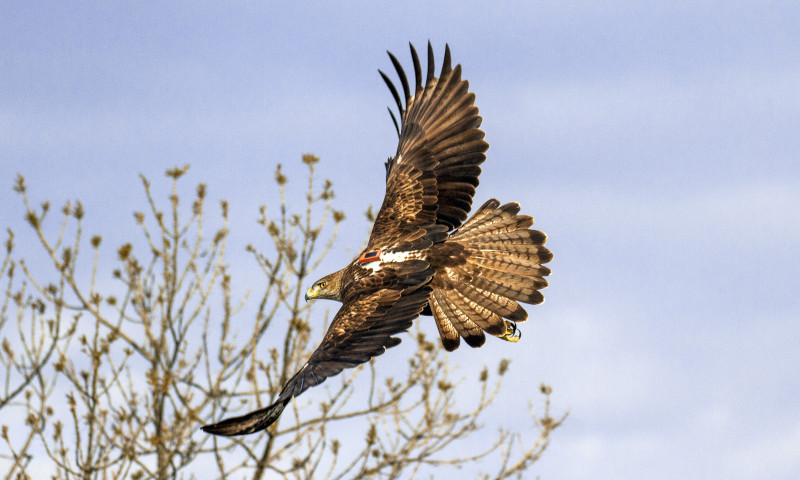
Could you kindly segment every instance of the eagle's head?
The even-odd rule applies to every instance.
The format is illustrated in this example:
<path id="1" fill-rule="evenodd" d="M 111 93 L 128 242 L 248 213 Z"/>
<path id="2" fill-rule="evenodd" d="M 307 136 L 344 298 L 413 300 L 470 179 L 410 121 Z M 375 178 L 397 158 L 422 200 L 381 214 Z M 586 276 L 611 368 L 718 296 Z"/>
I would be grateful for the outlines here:
<path id="1" fill-rule="evenodd" d="M 305 295 L 305 300 L 307 301 L 311 299 L 328 299 L 342 301 L 341 288 L 341 281 L 342 271 L 340 270 L 324 277 L 315 282 L 308 290 Z"/>

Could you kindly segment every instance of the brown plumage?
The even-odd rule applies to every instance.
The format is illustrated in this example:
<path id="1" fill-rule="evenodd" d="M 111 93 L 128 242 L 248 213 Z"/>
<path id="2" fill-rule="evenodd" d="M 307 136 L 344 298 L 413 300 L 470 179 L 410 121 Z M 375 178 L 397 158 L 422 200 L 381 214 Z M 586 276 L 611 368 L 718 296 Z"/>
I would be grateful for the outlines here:
<path id="1" fill-rule="evenodd" d="M 542 266 L 553 258 L 545 246 L 546 234 L 531 229 L 533 218 L 518 214 L 520 205 L 489 200 L 467 219 L 488 145 L 480 128 L 481 120 L 467 81 L 461 78 L 461 65 L 452 66 L 448 46 L 438 79 L 434 74 L 433 50 L 429 42 L 426 78 L 423 86 L 419 57 L 411 45 L 414 74 L 413 93 L 398 59 L 388 53 L 401 82 L 402 96 L 386 74 L 380 71 L 398 106 L 400 123 L 390 109 L 399 137 L 397 153 L 386 162 L 386 193 L 368 241 L 367 249 L 352 263 L 314 283 L 305 297 L 331 299 L 343 302 L 318 348 L 314 351 L 306 364 L 288 381 L 272 406 L 202 428 L 206 432 L 221 435 L 236 435 L 256 432 L 272 425 L 292 398 L 345 368 L 357 366 L 401 342 L 396 335 L 407 330 L 421 313 L 434 316 L 444 347 L 451 352 L 459 346 L 461 337 L 473 348 L 485 343 L 485 333 L 509 340 L 517 340 L 515 322 L 527 320 L 527 313 L 519 303 L 540 304 L 544 299 L 539 290 L 547 286 L 548 267 Z"/>

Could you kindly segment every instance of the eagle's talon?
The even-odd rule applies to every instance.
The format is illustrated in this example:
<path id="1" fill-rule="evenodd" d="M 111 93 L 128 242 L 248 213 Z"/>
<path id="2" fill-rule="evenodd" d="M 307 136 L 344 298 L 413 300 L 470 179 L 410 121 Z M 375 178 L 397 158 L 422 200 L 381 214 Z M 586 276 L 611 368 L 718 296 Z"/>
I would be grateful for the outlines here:
<path id="1" fill-rule="evenodd" d="M 521 339 L 521 330 L 519 330 L 514 322 L 505 319 L 506 327 L 506 332 L 499 337 L 504 340 L 515 343 Z"/>

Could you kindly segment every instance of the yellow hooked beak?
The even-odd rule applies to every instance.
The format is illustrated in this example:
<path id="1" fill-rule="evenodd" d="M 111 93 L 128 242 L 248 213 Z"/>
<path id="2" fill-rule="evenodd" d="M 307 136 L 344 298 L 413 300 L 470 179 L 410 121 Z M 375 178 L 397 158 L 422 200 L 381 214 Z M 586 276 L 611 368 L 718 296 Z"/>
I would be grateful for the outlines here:
<path id="1" fill-rule="evenodd" d="M 316 284 L 309 288 L 305 294 L 305 300 L 307 303 L 310 299 L 314 299 L 316 298 L 320 295 L 321 291 L 321 289 L 318 284 Z"/>

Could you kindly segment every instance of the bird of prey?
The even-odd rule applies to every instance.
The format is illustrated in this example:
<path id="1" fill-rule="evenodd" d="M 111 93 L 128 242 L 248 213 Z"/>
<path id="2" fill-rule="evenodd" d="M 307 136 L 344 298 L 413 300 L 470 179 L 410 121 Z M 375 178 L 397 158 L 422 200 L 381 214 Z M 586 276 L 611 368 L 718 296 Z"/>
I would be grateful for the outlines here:
<path id="1" fill-rule="evenodd" d="M 548 285 L 546 278 L 550 271 L 545 265 L 553 256 L 545 246 L 546 234 L 530 228 L 534 222 L 530 216 L 519 215 L 520 205 L 490 199 L 467 220 L 488 146 L 480 126 L 482 120 L 467 81 L 461 78 L 461 65 L 451 66 L 451 52 L 446 45 L 442 68 L 437 79 L 432 47 L 428 42 L 427 69 L 424 82 L 417 51 L 410 45 L 414 71 L 413 91 L 398 59 L 388 53 L 402 86 L 402 95 L 385 73 L 379 72 L 392 94 L 399 110 L 399 119 L 389 110 L 400 140 L 395 155 L 386 162 L 386 193 L 364 251 L 345 267 L 318 280 L 307 290 L 306 299 L 330 299 L 343 302 L 321 343 L 301 369 L 286 384 L 272 405 L 252 413 L 201 427 L 205 432 L 225 436 L 255 433 L 274 423 L 290 400 L 346 368 L 358 366 L 401 342 L 397 335 L 407 330 L 419 315 L 433 315 L 445 350 L 454 351 L 462 339 L 473 348 L 484 344 L 485 333 L 511 341 L 520 339 L 515 322 L 526 320 L 527 314 L 519 302 L 539 305 L 544 299 L 540 290 Z"/>

